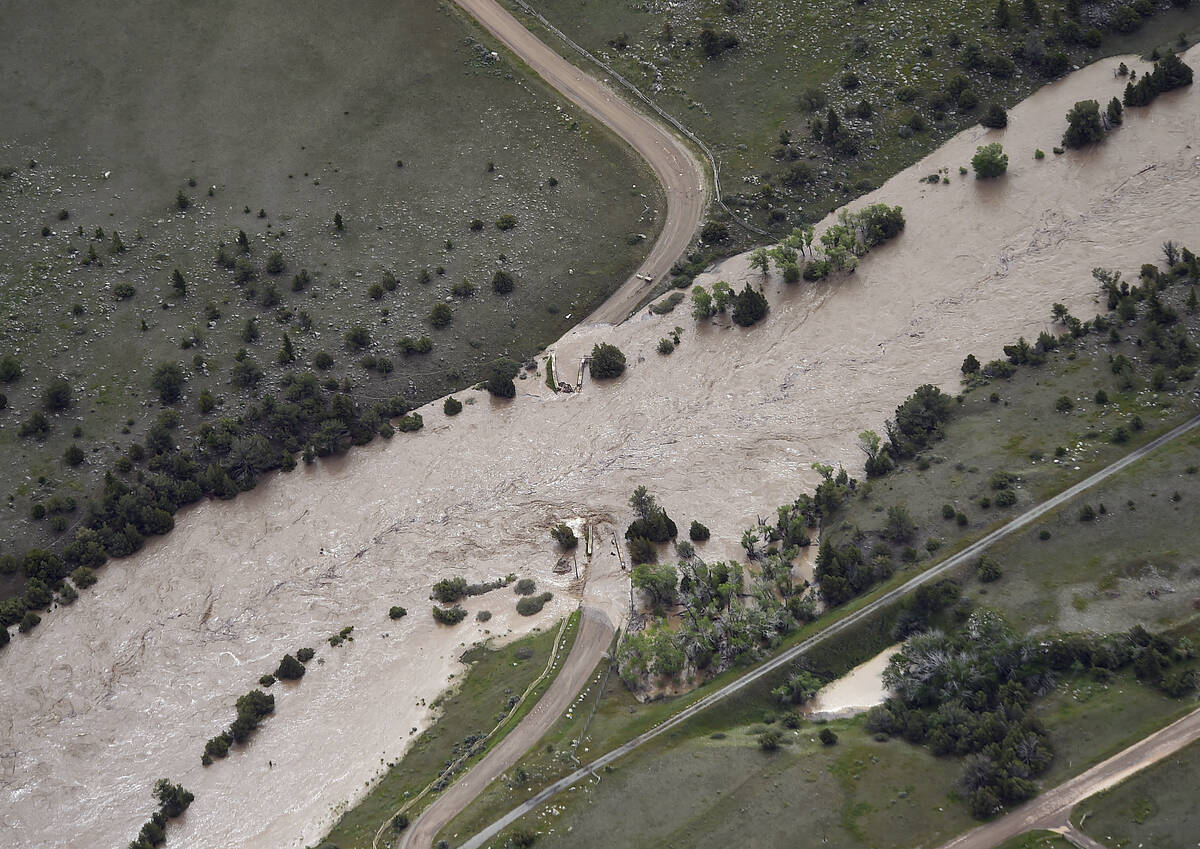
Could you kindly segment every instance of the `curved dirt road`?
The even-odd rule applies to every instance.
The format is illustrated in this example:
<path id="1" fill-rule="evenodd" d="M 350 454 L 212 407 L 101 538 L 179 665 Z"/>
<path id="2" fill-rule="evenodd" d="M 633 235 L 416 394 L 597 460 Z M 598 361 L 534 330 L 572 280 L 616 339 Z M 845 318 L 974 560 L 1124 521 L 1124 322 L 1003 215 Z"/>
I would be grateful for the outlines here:
<path id="1" fill-rule="evenodd" d="M 708 201 L 704 167 L 684 144 L 660 125 L 634 108 L 600 81 L 577 68 L 527 30 L 495 0 L 454 0 L 457 4 L 496 37 L 552 87 L 603 123 L 631 146 L 652 168 L 666 195 L 667 215 L 660 235 L 639 269 L 590 316 L 586 321 L 616 324 L 625 319 L 649 290 L 651 283 L 636 275 L 645 275 L 657 280 L 684 253 L 704 214 Z"/>
<path id="2" fill-rule="evenodd" d="M 1132 745 L 1098 765 L 1052 789 L 1003 817 L 979 827 L 943 845 L 940 849 L 992 849 L 1010 838 L 1034 829 L 1053 829 L 1066 826 L 1072 807 L 1087 798 L 1114 786 L 1139 771 L 1176 752 L 1200 737 L 1200 708 Z"/>
<path id="3" fill-rule="evenodd" d="M 525 717 L 460 780 L 448 788 L 420 815 L 401 841 L 400 849 L 426 849 L 431 846 L 436 835 L 496 778 L 511 766 L 548 731 L 551 725 L 561 716 L 584 685 L 610 645 L 615 630 L 607 615 L 597 608 L 584 605 L 581 611 L 581 623 L 578 635 L 558 674 L 542 697 Z"/>

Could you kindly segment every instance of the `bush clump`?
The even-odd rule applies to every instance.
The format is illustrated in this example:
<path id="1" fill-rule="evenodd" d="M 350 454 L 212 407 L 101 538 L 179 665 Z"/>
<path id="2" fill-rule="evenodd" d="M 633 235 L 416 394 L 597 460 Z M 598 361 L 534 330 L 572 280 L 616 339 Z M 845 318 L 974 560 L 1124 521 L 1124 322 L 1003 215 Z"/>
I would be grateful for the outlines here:
<path id="1" fill-rule="evenodd" d="M 573 531 L 567 524 L 561 522 L 552 527 L 551 534 L 560 545 L 566 549 L 572 549 L 577 546 L 578 540 Z"/>
<path id="2" fill-rule="evenodd" d="M 755 290 L 747 283 L 742 291 L 734 297 L 734 306 L 732 314 L 733 321 L 740 326 L 748 327 L 758 322 L 767 315 L 769 308 L 766 298 L 763 294 Z"/>
<path id="3" fill-rule="evenodd" d="M 971 164 L 977 179 L 991 179 L 999 177 L 1006 173 L 1008 162 L 1008 156 L 1004 153 L 1001 143 L 992 143 L 978 148 L 972 159 Z"/>
<path id="4" fill-rule="evenodd" d="M 596 343 L 593 348 L 589 362 L 589 372 L 592 378 L 598 380 L 616 378 L 624 372 L 626 367 L 626 359 L 624 353 L 614 345 L 607 343 Z"/>
<path id="5" fill-rule="evenodd" d="M 544 592 L 536 596 L 527 596 L 520 599 L 517 603 L 516 609 L 518 613 L 523 616 L 530 616 L 534 615 L 542 610 L 545 604 L 553 598 L 553 594 L 549 592 Z"/>
<path id="6" fill-rule="evenodd" d="M 274 674 L 277 679 L 284 680 L 297 680 L 303 677 L 306 671 L 305 666 L 295 657 L 290 654 L 285 654 L 281 660 Z"/>
<path id="7" fill-rule="evenodd" d="M 448 608 L 442 608 L 435 605 L 432 609 L 432 613 L 434 620 L 440 624 L 453 626 L 461 622 L 466 616 L 466 610 L 458 605 Z"/>

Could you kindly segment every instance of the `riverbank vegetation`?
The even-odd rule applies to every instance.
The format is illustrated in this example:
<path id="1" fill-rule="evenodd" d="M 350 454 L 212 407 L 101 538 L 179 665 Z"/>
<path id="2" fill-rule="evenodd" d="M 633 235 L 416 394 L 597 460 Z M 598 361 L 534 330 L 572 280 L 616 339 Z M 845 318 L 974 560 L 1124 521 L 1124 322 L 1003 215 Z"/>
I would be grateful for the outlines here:
<path id="1" fill-rule="evenodd" d="M 975 797 L 977 813 L 1039 782 L 1061 782 L 1185 710 L 1195 694 L 1193 597 L 1186 555 L 1195 547 L 1191 522 L 1181 521 L 1187 503 L 1200 494 L 1188 465 L 1197 437 L 1183 437 L 999 543 L 982 559 L 922 590 L 856 628 L 855 633 L 812 649 L 799 664 L 787 666 L 607 770 L 601 782 L 522 821 L 552 846 L 570 826 L 572 845 L 590 845 L 588 823 L 610 822 L 603 831 L 609 845 L 643 845 L 648 835 L 686 835 L 689 845 L 717 845 L 728 836 L 710 819 L 728 806 L 785 815 L 769 790 L 780 779 L 780 763 L 758 760 L 710 785 L 695 769 L 711 753 L 725 765 L 738 762 L 727 740 L 762 757 L 784 753 L 822 800 L 805 808 L 805 826 L 837 834 L 832 845 L 890 845 L 876 828 L 900 812 L 909 844 L 947 838 L 965 827 Z M 649 615 L 647 628 L 625 639 L 617 658 L 625 673 L 599 694 L 593 721 L 563 719 L 546 738 L 556 750 L 580 736 L 591 757 L 648 728 L 746 669 L 745 664 L 805 636 L 880 589 L 895 585 L 1195 413 L 1196 307 L 1188 307 L 1197 276 L 1195 256 L 1172 242 L 1163 245 L 1162 265 L 1143 265 L 1136 282 L 1099 268 L 1095 275 L 1102 302 L 1112 311 L 1086 322 L 1055 306 L 1056 334 L 1015 342 L 1002 358 L 967 357 L 959 396 L 924 386 L 902 404 L 881 435 L 867 431 L 859 437 L 869 474 L 863 482 L 831 469 L 823 472 L 824 495 L 842 491 L 820 523 L 818 569 L 801 596 L 826 604 L 842 593 L 842 606 L 755 646 L 755 630 L 728 618 L 715 628 L 716 645 L 743 638 L 753 650 L 708 674 L 696 674 L 700 631 L 691 624 L 712 613 L 713 565 L 693 558 L 634 573 Z M 843 673 L 901 638 L 923 633 L 926 640 L 965 640 L 963 628 L 994 628 L 1004 646 L 1039 646 L 1015 653 L 1040 682 L 1016 726 L 1038 740 L 1023 768 L 994 740 L 962 753 L 987 756 L 971 759 L 975 784 L 964 793 L 967 762 L 931 752 L 913 772 L 934 793 L 918 806 L 913 782 L 884 782 L 869 812 L 854 813 L 859 789 L 893 773 L 910 755 L 908 747 L 875 740 L 861 720 L 834 725 L 840 743 L 884 746 L 848 770 L 857 777 L 825 785 L 826 778 L 846 775 L 795 740 L 818 736 L 801 726 L 788 730 L 787 686 L 805 672 L 821 681 Z M 765 594 L 755 582 L 777 574 L 787 548 L 783 539 L 794 515 L 806 536 L 815 533 L 817 492 L 787 506 L 777 522 L 759 524 L 742 537 L 747 553 L 745 564 L 716 564 L 717 586 L 748 608 L 780 606 L 783 595 L 778 583 Z M 691 765 L 687 791 L 670 800 L 672 816 L 651 821 L 631 813 L 631 797 L 677 760 Z M 446 830 L 469 834 L 529 794 L 496 786 Z M 534 790 L 572 768 L 552 752 L 533 751 L 519 765 Z M 781 747 L 769 755 L 758 751 L 761 732 L 782 723 Z M 925 740 L 941 727 L 931 718 L 943 706 L 919 707 Z M 615 837 L 609 818 L 619 804 L 631 825 Z M 920 813 L 938 807 L 960 813 L 931 820 Z M 1081 521 L 1082 503 L 1092 504 L 1094 517 Z"/>
<path id="2" fill-rule="evenodd" d="M 7 22 L 21 47 L 5 53 L 15 106 L 0 148 L 0 556 L 17 559 L 15 572 L 37 571 L 62 601 L 83 587 L 62 582 L 78 567 L 95 568 L 170 529 L 175 510 L 204 497 L 232 498 L 275 470 L 289 470 L 393 433 L 391 420 L 448 391 L 485 378 L 498 356 L 524 361 L 587 313 L 636 268 L 659 226 L 660 193 L 643 162 L 600 127 L 563 101 L 452 8 L 376 3 L 368 15 L 346 18 L 318 8 L 281 22 L 264 10 L 246 10 L 240 28 L 194 14 L 178 44 L 155 35 L 173 24 L 157 6 L 138 2 L 115 13 L 72 9 L 72 24 L 92 37 L 71 45 L 69 61 L 45 43 L 60 9 L 30 11 Z M 244 57 L 221 65 L 216 76 L 178 77 L 176 51 Z M 304 43 L 315 61 L 282 87 L 270 51 Z M 432 131 L 407 119 L 434 93 L 456 107 Z M 296 127 L 288 98 L 330 106 L 318 122 Z M 62 567 L 24 569 L 26 551 L 53 552 Z M 385 89 L 345 85 L 348 74 L 393 79 Z M 0 595 L 22 595 L 28 576 L 0 578 Z M 131 104 L 121 122 L 99 108 L 113 96 Z M 152 102 L 145 98 L 144 73 L 160 79 Z M 357 62 L 323 61 L 354 45 Z M 443 327 L 425 318 L 436 308 L 453 315 Z M 395 55 L 420 55 L 396 76 Z M 477 294 L 464 298 L 450 292 L 466 280 Z M 420 428 L 416 415 L 400 420 L 401 431 Z M 264 47 L 254 34 L 269 28 L 276 36 Z M 538 156 L 520 158 L 509 151 L 535 146 Z"/>
<path id="3" fill-rule="evenodd" d="M 912 2 L 855 3 L 844 0 L 769 3 L 719 2 L 688 4 L 592 2 L 583 15 L 580 0 L 540 0 L 530 4 L 553 25 L 605 62 L 707 143 L 719 164 L 723 202 L 740 218 L 776 236 L 815 222 L 923 156 L 953 134 L 1021 100 L 1044 83 L 1103 56 L 1190 44 L 1200 27 L 1200 9 L 1191 3 L 1142 0 L 1136 3 L 1071 0 Z M 707 250 L 733 251 L 762 236 L 745 232 L 717 209 L 714 230 L 704 242 Z M 574 62 L 592 71 L 596 68 L 551 34 L 516 1 L 508 3 L 514 14 Z"/>

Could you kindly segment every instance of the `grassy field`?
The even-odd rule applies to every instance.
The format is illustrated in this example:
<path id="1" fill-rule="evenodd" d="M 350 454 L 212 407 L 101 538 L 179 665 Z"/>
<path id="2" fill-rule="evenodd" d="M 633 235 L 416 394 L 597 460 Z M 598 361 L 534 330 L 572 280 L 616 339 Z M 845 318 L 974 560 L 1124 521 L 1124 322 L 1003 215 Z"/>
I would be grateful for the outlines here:
<path id="1" fill-rule="evenodd" d="M 475 381 L 486 364 L 503 355 L 523 362 L 597 305 L 634 270 L 659 229 L 663 202 L 652 176 L 633 152 L 557 96 L 448 5 L 404 0 L 356 6 L 354 15 L 329 4 L 243 6 L 225 2 L 198 7 L 145 2 L 87 5 L 53 2 L 12 8 L 0 39 L 0 71 L 7 83 L 0 189 L 0 355 L 15 354 L 25 374 L 2 388 L 8 402 L 0 421 L 0 554 L 55 541 L 50 523 L 29 521 L 31 506 L 57 493 L 85 497 L 112 462 L 143 436 L 159 402 L 149 383 L 156 364 L 176 361 L 186 378 L 179 408 L 185 433 L 220 416 L 237 416 L 256 396 L 273 393 L 283 372 L 309 369 L 321 350 L 333 360 L 318 376 L 365 402 L 399 396 L 414 404 Z M 50 381 L 62 377 L 71 387 L 71 406 L 50 416 L 45 438 L 20 438 L 18 428 L 40 406 Z M 266 373 L 255 392 L 234 387 L 229 379 L 239 348 Z M 444 330 L 430 327 L 431 306 L 451 301 L 454 319 Z M 432 351 L 408 355 L 397 343 L 404 337 L 430 336 Z M 516 281 L 511 294 L 493 293 L 492 277 L 502 269 Z M 229 271 L 215 262 L 220 242 L 244 265 Z M 287 367 L 276 363 L 287 333 L 297 359 Z M 84 451 L 82 465 L 67 465 L 63 453 L 74 444 Z M 361 350 L 344 339 L 354 325 L 367 331 Z M 471 297 L 450 294 L 466 280 L 478 291 Z M 206 415 L 196 407 L 206 391 L 216 403 Z M 175 268 L 185 278 L 185 296 L 171 286 Z M 516 217 L 511 230 L 496 226 L 505 214 Z"/>
<path id="2" fill-rule="evenodd" d="M 1132 849 L 1139 846 L 1157 849 L 1193 849 L 1200 833 L 1200 812 L 1195 805 L 1195 790 L 1200 784 L 1200 743 L 1194 743 L 1181 751 L 1135 775 L 1116 787 L 1088 799 L 1076 806 L 1072 814 L 1072 822 L 1080 824 L 1087 834 L 1111 849 Z"/>
<path id="3" fill-rule="evenodd" d="M 541 832 L 540 846 L 723 846 L 737 841 L 745 845 L 808 846 L 816 834 L 820 845 L 858 849 L 938 844 L 973 825 L 954 788 L 962 763 L 954 757 L 940 758 L 898 739 L 880 742 L 862 730 L 859 718 L 786 729 L 764 691 L 730 701 L 656 740 L 524 818 L 517 826 Z M 1039 709 L 1058 754 L 1041 783 L 1048 787 L 1091 766 L 1195 706 L 1194 700 L 1175 700 L 1140 685 L 1126 672 L 1103 686 L 1082 675 L 1065 680 L 1044 699 Z M 511 780 L 494 788 L 441 834 L 453 846 L 531 793 L 515 791 Z M 548 767 L 554 755 L 533 754 L 520 765 L 532 790 L 558 771 Z M 757 735 L 770 728 L 780 729 L 785 743 L 778 752 L 761 752 Z M 837 746 L 825 747 L 815 737 L 826 724 L 840 737 Z M 547 738 L 546 747 L 560 745 L 554 731 Z"/>
<path id="4" fill-rule="evenodd" d="M 801 220 L 814 221 L 925 155 L 948 136 L 977 121 L 990 100 L 1012 105 L 1058 73 L 1038 57 L 1063 52 L 1068 67 L 1109 55 L 1177 43 L 1179 34 L 1200 32 L 1200 9 L 1177 10 L 1167 2 L 1152 3 L 1155 13 L 1137 20 L 1137 30 L 1124 34 L 1106 25 L 1115 3 L 1083 3 L 1079 20 L 1070 24 L 1065 1 L 1039 0 L 1040 25 L 1023 18 L 1021 2 L 1010 2 L 1014 20 L 1005 30 L 996 25 L 994 0 L 855 2 L 851 0 L 697 0 L 633 3 L 622 0 L 529 0 L 529 4 L 565 34 L 613 67 L 711 146 L 719 162 L 725 199 L 759 226 L 785 232 Z M 812 137 L 812 120 L 824 117 L 832 106 L 857 140 L 858 155 L 838 155 Z M 700 45 L 703 28 L 737 36 L 738 46 L 710 59 Z M 821 93 L 817 109 L 800 106 L 800 96 L 815 89 Z M 537 32 L 540 25 L 512 0 L 508 7 Z M 546 40 L 575 62 L 586 61 L 549 34 Z M 1076 26 L 1080 35 L 1096 28 L 1100 43 L 1091 47 L 1075 38 Z M 961 73 L 972 98 L 962 98 L 950 80 Z M 867 100 L 870 116 L 847 115 L 847 109 Z M 797 164 L 808 165 L 812 173 L 788 178 Z M 978 49 L 979 64 L 968 62 L 968 50 Z"/>
<path id="5" fill-rule="evenodd" d="M 1116 343 L 1094 333 L 1070 351 L 1053 353 L 1042 366 L 1021 366 L 1010 378 L 994 378 L 963 393 L 941 440 L 884 477 L 869 482 L 822 528 L 824 536 L 839 545 L 856 539 L 866 551 L 876 544 L 894 548 L 899 574 L 922 568 L 1104 466 L 1200 411 L 1194 378 L 1154 392 L 1149 385 L 1154 367 L 1140 351 L 1140 327 L 1131 325 Z M 1001 542 L 994 556 L 1028 577 L 1037 572 L 1041 580 L 1023 595 L 1001 598 L 998 603 L 1024 626 L 1058 621 L 1062 598 L 1042 595 L 1046 581 L 1070 581 L 1083 575 L 1096 586 L 1117 560 L 1136 572 L 1141 551 L 1116 539 L 1136 519 L 1164 530 L 1153 542 L 1161 554 L 1161 569 L 1184 580 L 1194 580 L 1197 565 L 1185 542 L 1195 532 L 1177 520 L 1188 510 L 1184 492 L 1200 497 L 1200 481 L 1186 470 L 1194 465 L 1195 437 L 1178 445 L 1056 513 L 1052 519 Z M 889 507 L 903 506 L 915 521 L 916 531 L 908 546 L 894 545 L 881 537 Z M 1097 564 L 1072 566 L 1078 545 L 1087 537 L 1105 537 L 1104 570 L 1092 574 Z M 1012 476 L 1013 503 L 1001 507 L 994 482 L 997 472 Z M 1161 594 L 1163 609 L 1180 613 L 1189 603 L 1182 592 L 1177 597 Z M 1107 509 L 1095 522 L 1079 522 L 1082 502 Z M 1132 366 L 1125 379 L 1112 373 L 1111 358 L 1125 356 Z M 1200 318 L 1179 310 L 1194 340 Z M 1186 287 L 1176 287 L 1167 297 L 1178 305 L 1186 295 Z M 911 546 L 917 561 L 905 565 L 900 549 Z M 1069 565 L 1051 573 L 1038 564 L 1065 561 Z M 1062 413 L 1056 407 L 1065 396 L 1072 408 Z M 1104 404 L 1094 401 L 1099 390 L 1108 396 Z M 999 352 L 979 351 L 984 361 Z M 1043 528 L 1051 533 L 1047 540 L 1040 539 Z"/>
<path id="6" fill-rule="evenodd" d="M 465 675 L 433 704 L 439 711 L 438 719 L 416 739 L 400 761 L 391 765 L 362 801 L 344 813 L 324 841 L 343 849 L 369 848 L 378 829 L 407 799 L 416 795 L 462 753 L 462 743 L 468 736 L 489 733 L 513 698 L 518 698 L 544 670 L 550 658 L 558 628 L 557 624 L 500 648 L 494 648 L 487 644 L 476 646 L 466 652 L 461 659 L 470 666 Z M 503 730 L 511 729 L 532 707 L 553 678 L 549 675 L 510 716 Z M 565 657 L 578 630 L 578 613 L 572 613 L 558 654 Z M 434 797 L 435 792 L 408 812 L 412 819 Z"/>
<path id="7" fill-rule="evenodd" d="M 877 742 L 854 722 L 830 723 L 840 739 L 834 747 L 820 743 L 812 726 L 784 731 L 784 744 L 774 752 L 763 752 L 756 739 L 763 725 L 736 726 L 712 736 L 696 737 L 679 746 L 656 746 L 583 784 L 568 798 L 556 800 L 528 820 L 527 826 L 544 833 L 538 845 L 638 847 L 809 846 L 853 847 L 869 846 L 899 849 L 948 837 L 968 826 L 969 819 L 945 797 L 953 781 L 953 763 L 937 760 L 922 750 L 893 742 Z"/>
<path id="8" fill-rule="evenodd" d="M 1106 512 L 1094 522 L 1079 521 L 1080 505 L 1068 506 L 1030 531 L 1001 541 L 989 553 L 1004 572 L 999 582 L 975 586 L 971 593 L 978 601 L 1000 609 L 1011 622 L 1024 630 L 1102 631 L 1127 629 L 1137 621 L 1158 629 L 1174 626 L 1196 612 L 1195 600 L 1200 597 L 1200 530 L 1190 519 L 1200 498 L 1200 476 L 1195 470 L 1200 454 L 1200 434 L 1192 434 L 1161 450 L 1109 480 L 1081 500 L 1097 510 L 1104 504 Z M 1050 531 L 1050 539 L 1040 540 L 1041 531 Z"/>

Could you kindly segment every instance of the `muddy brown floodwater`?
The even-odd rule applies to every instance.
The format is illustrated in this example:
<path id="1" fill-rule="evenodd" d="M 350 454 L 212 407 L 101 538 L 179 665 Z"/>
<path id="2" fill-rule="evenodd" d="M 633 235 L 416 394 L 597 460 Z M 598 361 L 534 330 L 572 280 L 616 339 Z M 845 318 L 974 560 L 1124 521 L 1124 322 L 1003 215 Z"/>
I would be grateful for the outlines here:
<path id="1" fill-rule="evenodd" d="M 1011 111 L 1007 131 L 968 130 L 861 201 L 902 204 L 909 226 L 899 239 L 865 259 L 856 274 L 817 286 L 764 281 L 773 307 L 766 322 L 749 330 L 694 323 L 684 307 L 663 318 L 641 315 L 620 326 L 580 326 L 554 346 L 559 370 L 568 376 L 595 340 L 611 340 L 625 351 L 631 365 L 623 379 L 555 396 L 535 377 L 518 382 L 518 399 L 500 404 L 475 392 L 460 416 L 446 421 L 438 403 L 423 409 L 425 430 L 355 450 L 348 458 L 275 478 L 231 503 L 208 503 L 180 514 L 177 529 L 132 558 L 108 565 L 94 590 L 0 653 L 0 842 L 17 847 L 123 846 L 148 816 L 152 781 L 165 775 L 195 791 L 196 802 L 169 836 L 173 844 L 194 847 L 294 847 L 317 841 L 342 803 L 360 796 L 385 759 L 397 758 L 457 666 L 462 647 L 483 634 L 473 617 L 453 630 L 433 626 L 425 597 L 440 576 L 534 575 L 557 594 L 537 623 L 547 625 L 574 604 L 550 570 L 557 558 L 547 531 L 554 521 L 576 516 L 624 521 L 631 489 L 646 483 L 682 527 L 695 517 L 711 527 L 714 539 L 700 548 L 706 559 L 736 556 L 741 529 L 813 483 L 812 460 L 860 465 L 853 434 L 881 425 L 914 386 L 933 381 L 953 391 L 965 353 L 994 359 L 1003 343 L 1045 329 L 1054 300 L 1085 316 L 1095 309 L 1094 266 L 1118 267 L 1132 274 L 1167 240 L 1200 245 L 1200 86 L 1160 97 L 1094 149 L 1034 161 L 1033 150 L 1056 145 L 1073 101 L 1119 94 L 1115 57 L 1047 87 Z M 233 702 L 287 650 L 313 645 L 323 660 L 300 683 L 275 685 L 279 706 L 249 747 L 204 770 L 198 760 L 204 741 L 230 722 Z M 1001 140 L 1012 159 L 1007 177 L 986 183 L 957 174 L 980 143 Z M 599 544 L 590 570 L 601 578 L 614 616 L 629 599 L 609 545 Z M 499 635 L 533 626 L 514 615 L 511 589 L 468 602 L 497 615 L 485 626 Z M 742 256 L 701 280 L 763 281 Z M 656 341 L 677 323 L 684 328 L 682 344 L 670 357 L 655 354 Z M 321 638 L 351 623 L 355 642 L 332 650 Z M 917 182 L 942 166 L 951 169 L 949 186 Z M 409 607 L 410 616 L 393 624 L 385 614 L 392 603 Z"/>
<path id="2" fill-rule="evenodd" d="M 903 644 L 895 644 L 869 660 L 851 669 L 848 673 L 824 686 L 804 709 L 805 714 L 815 719 L 831 719 L 853 716 L 885 701 L 889 693 L 881 680 L 891 657 L 899 651 Z"/>

